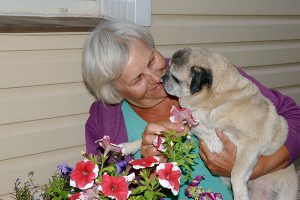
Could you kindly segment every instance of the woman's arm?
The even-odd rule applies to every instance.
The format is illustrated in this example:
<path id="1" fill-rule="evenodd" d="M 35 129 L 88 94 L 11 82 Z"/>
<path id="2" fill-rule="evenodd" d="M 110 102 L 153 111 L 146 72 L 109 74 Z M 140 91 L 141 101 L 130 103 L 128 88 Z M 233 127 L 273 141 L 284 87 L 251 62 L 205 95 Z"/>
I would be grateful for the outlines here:
<path id="1" fill-rule="evenodd" d="M 288 136 L 286 141 L 284 145 L 287 149 L 289 153 L 289 163 L 293 163 L 300 155 L 300 108 L 293 99 L 288 96 L 282 94 L 278 91 L 269 89 L 257 81 L 257 80 L 250 76 L 240 69 L 239 70 L 241 74 L 241 75 L 253 82 L 260 90 L 263 95 L 272 101 L 272 102 L 276 108 L 278 114 L 285 118 L 288 124 Z"/>
<path id="2" fill-rule="evenodd" d="M 212 153 L 207 147 L 201 139 L 200 142 L 200 149 L 201 147 L 200 155 L 204 162 L 211 172 L 212 174 L 229 177 L 235 161 L 236 151 L 236 147 L 222 131 L 216 128 L 216 132 L 219 137 L 224 145 L 222 152 L 218 153 Z M 283 145 L 279 150 L 271 155 L 267 156 L 261 156 L 253 170 L 252 174 L 250 179 L 253 179 L 268 173 L 284 168 L 288 165 L 289 155 L 287 148 Z"/>
<path id="3" fill-rule="evenodd" d="M 284 95 L 277 91 L 268 89 L 252 77 L 247 74 L 243 71 L 239 69 L 241 75 L 245 77 L 254 83 L 259 88 L 263 95 L 272 101 L 279 115 L 283 116 L 286 120 L 288 124 L 289 131 L 288 132 L 288 137 L 285 143 L 278 151 L 271 155 L 267 156 L 261 156 L 258 161 L 257 165 L 254 167 L 253 172 L 251 177 L 252 179 L 277 170 L 285 167 L 296 160 L 300 154 L 300 107 L 289 97 Z M 224 148 L 222 152 L 218 154 L 210 152 L 203 142 L 200 141 L 200 149 L 201 147 L 200 155 L 204 161 L 207 166 L 213 174 L 225 176 L 230 176 L 234 161 L 235 161 L 236 147 L 222 132 L 218 131 L 217 132 L 220 138 L 224 144 Z"/>
<path id="4" fill-rule="evenodd" d="M 116 144 L 127 142 L 128 140 L 126 128 L 120 104 L 112 105 L 104 104 L 101 102 L 97 101 L 92 104 L 89 113 L 89 117 L 85 125 L 85 131 L 86 153 L 97 154 L 98 144 L 95 143 L 96 140 L 102 139 L 104 135 L 110 136 L 111 141 Z"/>

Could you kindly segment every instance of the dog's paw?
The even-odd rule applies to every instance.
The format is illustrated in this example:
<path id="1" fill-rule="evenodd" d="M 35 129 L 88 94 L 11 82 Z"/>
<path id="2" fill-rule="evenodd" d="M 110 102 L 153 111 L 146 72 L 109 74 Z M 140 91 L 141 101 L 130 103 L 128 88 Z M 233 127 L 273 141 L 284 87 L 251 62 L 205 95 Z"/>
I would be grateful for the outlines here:
<path id="1" fill-rule="evenodd" d="M 141 149 L 141 140 L 139 140 L 132 142 L 122 143 L 118 146 L 121 146 L 122 148 L 122 155 L 126 156 L 127 155 L 134 154 L 139 150 Z"/>

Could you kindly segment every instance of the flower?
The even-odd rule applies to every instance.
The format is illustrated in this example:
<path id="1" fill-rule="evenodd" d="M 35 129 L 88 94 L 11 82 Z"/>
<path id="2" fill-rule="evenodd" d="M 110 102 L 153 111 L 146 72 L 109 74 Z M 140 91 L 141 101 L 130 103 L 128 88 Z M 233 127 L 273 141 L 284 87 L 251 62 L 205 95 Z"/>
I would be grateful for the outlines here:
<path id="1" fill-rule="evenodd" d="M 164 141 L 165 143 L 165 138 L 164 140 L 161 136 L 156 136 L 154 140 L 153 139 L 153 144 L 156 148 L 157 147 L 158 150 L 162 152 L 166 151 L 166 147 L 164 146 L 163 145 Z"/>
<path id="2" fill-rule="evenodd" d="M 121 176 L 110 176 L 105 173 L 106 174 L 103 174 L 101 183 L 99 184 L 98 188 L 104 195 L 105 196 L 115 199 L 120 200 L 124 200 L 128 198 L 131 193 L 128 188 L 128 184 L 125 177 Z"/>
<path id="3" fill-rule="evenodd" d="M 99 190 L 97 185 L 95 183 L 93 187 L 88 189 L 84 191 L 83 195 L 83 199 L 88 200 L 99 200 Z"/>
<path id="4" fill-rule="evenodd" d="M 84 192 L 80 192 L 76 193 L 72 195 L 69 196 L 68 200 L 84 200 L 83 193 Z"/>
<path id="5" fill-rule="evenodd" d="M 185 189 L 185 193 L 188 198 L 195 198 L 203 200 L 209 199 L 210 200 L 222 200 L 223 198 L 221 194 L 220 193 L 206 192 L 205 192 L 201 186 L 198 186 L 203 179 L 204 181 L 205 177 L 203 176 L 196 176 L 192 182 L 190 184 L 189 182 L 188 188 Z"/>
<path id="6" fill-rule="evenodd" d="M 77 163 L 75 168 L 72 172 L 70 176 L 70 186 L 76 187 L 82 190 L 87 189 L 92 187 L 94 183 L 94 179 L 96 179 L 98 175 L 99 169 L 97 165 L 91 161 L 86 159 L 82 161 Z"/>
<path id="7" fill-rule="evenodd" d="M 166 163 L 160 164 L 160 158 L 154 156 L 136 160 L 133 160 L 129 163 L 123 160 L 126 158 L 121 154 L 113 154 L 111 152 L 105 156 L 94 155 L 82 152 L 82 156 L 87 159 L 77 163 L 73 170 L 65 162 L 58 166 L 57 173 L 49 180 L 49 184 L 42 193 L 48 199 L 54 199 L 58 197 L 67 197 L 71 200 L 93 200 L 106 199 L 110 198 L 119 200 L 128 199 L 144 199 L 145 197 L 153 199 L 161 199 L 166 196 L 172 195 L 171 192 L 164 194 L 165 188 L 170 189 L 174 195 L 178 195 L 180 184 L 180 180 L 181 174 L 185 174 L 185 178 L 190 178 L 189 169 L 194 162 L 195 156 L 191 156 L 191 151 L 195 148 L 193 144 L 190 140 L 190 136 L 185 134 L 177 137 L 186 137 L 187 141 L 180 138 L 177 140 L 172 140 L 176 131 L 164 131 L 162 139 L 159 135 L 154 143 L 160 150 L 168 149 L 163 153 L 170 163 Z M 197 186 L 204 177 L 199 175 L 189 186 L 190 198 L 206 200 L 219 200 L 222 198 L 221 194 L 204 191 L 201 186 Z M 31 180 L 33 171 L 28 174 L 30 181 L 22 184 L 21 180 L 17 179 L 15 186 L 16 195 L 23 191 L 28 190 L 32 191 L 30 195 L 34 200 L 37 194 L 36 187 Z M 105 136 L 103 139 L 98 141 L 100 145 L 110 150 L 105 153 L 107 153 L 112 149 L 120 150 L 120 146 L 110 143 L 110 138 Z M 184 165 L 176 163 L 181 162 L 183 157 L 191 158 L 190 162 L 184 164 Z M 137 179 L 134 173 L 126 174 L 131 170 L 139 175 Z M 98 147 L 104 150 L 101 146 Z M 125 174 L 128 176 L 121 176 Z"/>
<path id="8" fill-rule="evenodd" d="M 121 175 L 122 175 L 122 173 L 126 168 L 128 164 L 126 161 L 123 160 L 115 164 L 116 168 L 116 174 Z"/>
<path id="9" fill-rule="evenodd" d="M 108 153 L 108 152 L 112 151 L 118 153 L 122 153 L 122 147 L 118 145 L 114 144 L 110 142 L 110 137 L 105 135 L 102 139 L 95 141 L 95 143 L 99 143 L 100 146 L 105 149 L 104 154 L 105 157 Z"/>
<path id="10" fill-rule="evenodd" d="M 124 177 L 128 183 L 129 182 L 130 182 L 134 180 L 135 178 L 135 173 L 134 172 L 128 175 L 129 176 L 124 176 Z"/>
<path id="11" fill-rule="evenodd" d="M 170 121 L 174 123 L 178 123 L 187 122 L 189 126 L 193 126 L 198 124 L 198 122 L 192 115 L 192 111 L 190 109 L 186 108 L 178 109 L 174 106 L 173 105 L 170 111 Z"/>
<path id="12" fill-rule="evenodd" d="M 144 158 L 130 161 L 130 162 L 128 163 L 132 165 L 134 169 L 139 169 L 144 168 L 153 167 L 154 165 L 159 163 L 159 157 L 155 156 L 151 156 Z"/>
<path id="13" fill-rule="evenodd" d="M 212 200 L 223 200 L 223 198 L 221 194 L 219 193 L 207 192 L 205 192 L 199 195 L 199 199 L 203 199 L 203 200 L 207 199 Z"/>
<path id="14" fill-rule="evenodd" d="M 73 169 L 69 166 L 68 166 L 66 162 L 63 162 L 63 163 L 57 166 L 58 170 L 63 177 L 68 177 L 68 176 L 72 171 Z"/>
<path id="15" fill-rule="evenodd" d="M 174 195 L 177 195 L 179 191 L 180 183 L 181 170 L 180 169 L 175 163 L 161 163 L 157 166 L 156 171 L 156 172 L 158 176 L 159 182 L 161 185 L 162 186 L 171 190 Z"/>
<path id="16" fill-rule="evenodd" d="M 205 177 L 203 176 L 196 176 L 193 180 L 193 181 L 189 183 L 188 188 L 185 189 L 185 193 L 188 198 L 192 198 L 194 195 L 195 194 L 200 194 L 204 192 L 205 191 L 201 188 L 203 187 L 197 187 L 200 183 L 201 181 L 205 179 Z"/>
<path id="17" fill-rule="evenodd" d="M 190 185 L 188 186 L 193 186 L 194 187 L 198 186 L 201 181 L 205 179 L 205 176 L 196 176 L 192 182 L 188 184 Z"/>

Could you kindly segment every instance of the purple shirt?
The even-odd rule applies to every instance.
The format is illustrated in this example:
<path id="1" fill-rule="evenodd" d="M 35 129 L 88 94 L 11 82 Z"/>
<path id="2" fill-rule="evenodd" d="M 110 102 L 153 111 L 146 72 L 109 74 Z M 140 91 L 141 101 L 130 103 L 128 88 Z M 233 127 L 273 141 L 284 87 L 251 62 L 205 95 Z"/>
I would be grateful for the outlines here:
<path id="1" fill-rule="evenodd" d="M 125 123 L 121 109 L 121 104 L 111 105 L 104 104 L 101 102 L 97 101 L 92 104 L 90 111 L 90 115 L 86 123 L 85 130 L 86 149 L 87 153 L 96 154 L 96 148 L 99 146 L 94 142 L 98 139 L 102 139 L 104 135 L 109 135 L 112 142 L 117 144 L 127 142 L 128 138 Z M 293 162 L 299 157 L 300 153 L 300 107 L 296 104 L 294 100 L 289 97 L 284 95 L 277 91 L 269 89 L 264 86 L 252 77 L 250 76 L 240 69 L 239 70 L 241 75 L 253 82 L 260 90 L 263 95 L 272 101 L 279 115 L 283 116 L 286 120 L 288 124 L 288 136 L 286 141 L 284 145 L 287 147 L 290 156 L 289 163 Z"/>

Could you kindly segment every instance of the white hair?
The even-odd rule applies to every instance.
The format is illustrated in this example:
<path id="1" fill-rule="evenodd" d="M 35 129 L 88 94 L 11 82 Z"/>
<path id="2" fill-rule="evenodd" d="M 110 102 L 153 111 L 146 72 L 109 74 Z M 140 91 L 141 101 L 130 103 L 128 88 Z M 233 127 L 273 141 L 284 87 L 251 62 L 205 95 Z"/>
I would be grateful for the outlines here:
<path id="1" fill-rule="evenodd" d="M 98 100 L 100 100 L 105 103 L 114 104 L 119 103 L 123 98 L 113 86 L 113 80 L 121 75 L 122 67 L 128 62 L 129 54 L 129 50 L 128 43 L 132 37 L 143 40 L 145 43 L 154 48 L 154 41 L 150 33 L 142 27 L 141 27 L 129 22 L 122 22 L 103 19 L 97 27 L 91 33 L 84 47 L 82 68 L 83 78 L 90 90 Z"/>

